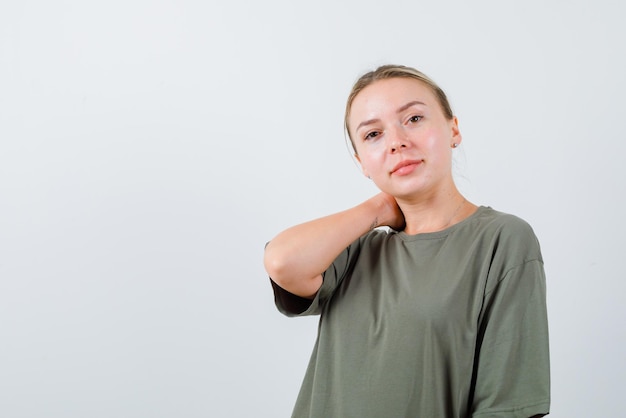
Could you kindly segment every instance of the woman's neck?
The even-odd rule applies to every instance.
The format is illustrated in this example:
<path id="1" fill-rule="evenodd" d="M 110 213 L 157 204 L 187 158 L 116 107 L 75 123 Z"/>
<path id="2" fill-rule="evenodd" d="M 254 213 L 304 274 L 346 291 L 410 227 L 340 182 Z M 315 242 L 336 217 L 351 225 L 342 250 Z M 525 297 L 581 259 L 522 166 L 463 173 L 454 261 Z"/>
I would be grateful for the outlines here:
<path id="1" fill-rule="evenodd" d="M 455 189 L 448 193 L 421 199 L 414 199 L 409 201 L 398 199 L 398 203 L 404 215 L 406 226 L 404 230 L 406 234 L 413 235 L 421 233 L 435 232 L 443 230 L 461 221 L 471 215 L 478 207 L 467 200 Z"/>

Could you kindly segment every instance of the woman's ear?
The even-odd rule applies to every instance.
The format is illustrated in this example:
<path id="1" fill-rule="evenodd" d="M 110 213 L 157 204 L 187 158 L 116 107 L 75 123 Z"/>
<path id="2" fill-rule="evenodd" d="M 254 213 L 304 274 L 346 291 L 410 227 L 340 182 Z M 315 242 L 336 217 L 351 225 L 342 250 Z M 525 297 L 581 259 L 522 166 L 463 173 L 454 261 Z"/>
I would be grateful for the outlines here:
<path id="1" fill-rule="evenodd" d="M 458 124 L 458 119 L 455 115 L 451 121 L 450 120 L 451 128 L 451 145 L 452 147 L 455 143 L 457 147 L 462 141 L 462 137 Z"/>

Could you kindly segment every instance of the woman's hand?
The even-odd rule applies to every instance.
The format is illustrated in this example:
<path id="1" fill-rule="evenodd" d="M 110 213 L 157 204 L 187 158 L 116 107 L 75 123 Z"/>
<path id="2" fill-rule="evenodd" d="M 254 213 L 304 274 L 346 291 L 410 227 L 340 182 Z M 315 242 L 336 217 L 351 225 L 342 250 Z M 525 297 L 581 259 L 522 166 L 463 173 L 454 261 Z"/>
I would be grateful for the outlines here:
<path id="1" fill-rule="evenodd" d="M 372 198 L 372 199 L 380 201 L 380 212 L 379 225 L 375 226 L 388 226 L 397 231 L 403 230 L 405 226 L 405 219 L 403 214 L 394 197 L 384 192 L 382 192 Z"/>
<path id="2" fill-rule="evenodd" d="M 403 214 L 392 196 L 385 193 L 381 193 L 352 208 L 344 211 L 289 228 L 279 234 L 267 244 L 265 251 L 264 263 L 268 273 L 274 282 L 284 289 L 294 294 L 304 297 L 313 297 L 322 283 L 322 274 L 342 251 L 362 235 L 379 226 L 388 226 L 396 230 L 403 230 L 405 223 Z"/>

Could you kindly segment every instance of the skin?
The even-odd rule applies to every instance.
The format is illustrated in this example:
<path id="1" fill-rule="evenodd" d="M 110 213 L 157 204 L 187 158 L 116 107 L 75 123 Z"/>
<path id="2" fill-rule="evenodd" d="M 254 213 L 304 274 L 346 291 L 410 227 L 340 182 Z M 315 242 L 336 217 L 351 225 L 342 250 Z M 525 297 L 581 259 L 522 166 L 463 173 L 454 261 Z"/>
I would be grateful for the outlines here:
<path id="1" fill-rule="evenodd" d="M 477 207 L 466 201 L 455 186 L 452 175 L 452 160 L 453 144 L 460 144 L 462 139 L 456 118 L 446 119 L 435 96 L 426 85 L 417 80 L 406 78 L 394 78 L 376 82 L 365 88 L 353 101 L 349 119 L 350 132 L 356 147 L 356 156 L 361 165 L 363 173 L 370 178 L 384 192 L 394 196 L 405 217 L 405 233 L 412 234 L 438 231 L 469 216 Z"/>
<path id="2" fill-rule="evenodd" d="M 363 173 L 374 181 L 382 192 L 350 209 L 292 227 L 278 234 L 266 247 L 264 259 L 265 268 L 273 281 L 289 292 L 307 298 L 313 298 L 322 284 L 322 274 L 343 250 L 362 235 L 379 226 L 387 226 L 413 234 L 438 231 L 460 221 L 473 213 L 477 206 L 466 201 L 454 185 L 451 170 L 452 144 L 462 142 L 456 118 L 446 119 L 437 100 L 429 88 L 418 80 L 403 78 L 394 78 L 375 82 L 361 91 L 353 101 L 348 124 Z M 412 163 L 398 168 L 408 162 Z"/>

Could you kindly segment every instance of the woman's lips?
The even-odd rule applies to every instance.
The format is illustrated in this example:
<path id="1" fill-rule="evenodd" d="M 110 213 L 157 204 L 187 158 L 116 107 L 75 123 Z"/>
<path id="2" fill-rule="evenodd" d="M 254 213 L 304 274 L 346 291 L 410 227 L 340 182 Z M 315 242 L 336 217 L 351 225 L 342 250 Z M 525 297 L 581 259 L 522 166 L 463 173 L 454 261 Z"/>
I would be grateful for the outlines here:
<path id="1" fill-rule="evenodd" d="M 392 175 L 403 176 L 410 174 L 422 163 L 422 160 L 409 160 L 398 163 L 391 172 Z"/>

